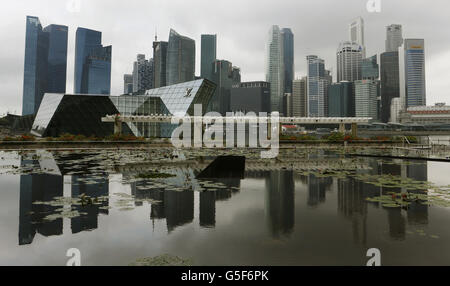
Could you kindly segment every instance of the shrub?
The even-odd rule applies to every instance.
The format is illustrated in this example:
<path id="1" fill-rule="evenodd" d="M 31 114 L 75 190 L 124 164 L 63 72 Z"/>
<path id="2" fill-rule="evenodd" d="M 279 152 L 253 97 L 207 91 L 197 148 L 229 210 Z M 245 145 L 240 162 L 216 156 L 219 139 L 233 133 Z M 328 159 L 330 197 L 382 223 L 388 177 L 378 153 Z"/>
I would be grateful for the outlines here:
<path id="1" fill-rule="evenodd" d="M 37 139 L 34 136 L 30 135 L 21 135 L 18 139 L 18 141 L 34 141 Z"/>

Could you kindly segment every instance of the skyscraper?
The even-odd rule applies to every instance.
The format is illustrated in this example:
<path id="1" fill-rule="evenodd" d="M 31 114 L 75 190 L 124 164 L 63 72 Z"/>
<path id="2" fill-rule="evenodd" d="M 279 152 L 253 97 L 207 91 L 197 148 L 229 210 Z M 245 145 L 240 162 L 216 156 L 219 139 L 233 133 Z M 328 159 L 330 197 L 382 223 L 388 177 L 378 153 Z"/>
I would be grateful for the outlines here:
<path id="1" fill-rule="evenodd" d="M 378 115 L 377 103 L 378 85 L 377 81 L 369 80 L 359 80 L 354 82 L 355 96 L 355 117 L 370 117 L 375 120 L 377 119 Z"/>
<path id="2" fill-rule="evenodd" d="M 179 34 L 175 31 L 171 29 L 170 32 L 167 53 L 166 80 L 167 80 L 166 85 L 172 85 L 185 82 L 195 80 L 195 42 L 194 40 Z"/>
<path id="3" fill-rule="evenodd" d="M 325 76 L 324 60 L 319 58 L 315 55 L 307 56 L 308 85 L 307 88 L 308 95 L 307 99 L 308 111 L 308 117 L 322 117 L 326 116 L 326 112 L 327 90 L 329 82 Z"/>
<path id="4" fill-rule="evenodd" d="M 331 117 L 355 117 L 355 100 L 353 92 L 353 83 L 346 81 L 341 81 L 341 82 L 330 85 L 328 93 L 328 107 L 329 105 L 328 116 Z"/>
<path id="5" fill-rule="evenodd" d="M 128 94 L 133 93 L 133 75 L 131 74 L 124 74 L 124 94 Z"/>
<path id="6" fill-rule="evenodd" d="M 166 86 L 166 74 L 167 58 L 167 54 L 168 42 L 164 42 L 162 41 L 158 42 L 155 36 L 155 42 L 153 42 L 153 56 L 154 68 L 153 75 L 154 77 L 153 82 L 154 88 L 157 88 Z"/>
<path id="7" fill-rule="evenodd" d="M 216 88 L 214 94 L 209 103 L 209 105 L 207 110 L 208 112 L 213 111 L 218 112 L 223 115 L 226 115 L 226 112 L 231 112 L 230 102 L 231 92 L 233 80 L 232 75 L 232 63 L 228 61 L 224 60 L 216 60 L 212 65 L 212 81 L 216 84 Z"/>
<path id="8" fill-rule="evenodd" d="M 386 27 L 386 39 L 385 44 L 386 48 L 386 52 L 396 52 L 401 45 L 402 47 L 403 41 L 402 30 L 402 26 L 397 24 L 392 24 Z"/>
<path id="9" fill-rule="evenodd" d="M 395 52 L 385 52 L 380 55 L 380 68 L 381 90 L 381 121 L 386 123 L 390 121 L 391 115 L 391 109 L 392 99 L 400 97 L 399 60 L 399 54 L 396 50 Z"/>
<path id="10" fill-rule="evenodd" d="M 307 117 L 308 113 L 307 104 L 307 77 L 302 77 L 301 79 L 293 80 L 292 104 L 292 108 L 293 116 L 296 117 Z"/>
<path id="11" fill-rule="evenodd" d="M 269 33 L 269 37 L 266 48 L 266 81 L 270 83 L 271 93 L 271 111 L 274 112 L 278 111 L 281 115 L 283 112 L 284 78 L 284 58 L 283 41 L 282 37 L 281 32 L 278 26 L 275 25 L 271 27 Z"/>
<path id="12" fill-rule="evenodd" d="M 51 25 L 43 29 L 38 17 L 27 16 L 26 21 L 26 35 L 25 50 L 24 71 L 22 115 L 28 115 L 36 113 L 40 105 L 43 96 L 45 92 L 60 93 L 66 93 L 67 51 L 68 27 L 59 25 Z"/>
<path id="13" fill-rule="evenodd" d="M 137 57 L 137 61 L 134 62 L 133 71 L 133 92 L 143 92 L 149 89 L 154 88 L 153 82 L 154 76 L 153 74 L 154 70 L 154 64 L 153 59 L 147 60 L 145 59 L 145 55 L 139 54 Z"/>
<path id="14" fill-rule="evenodd" d="M 217 35 L 201 35 L 201 77 L 206 79 L 211 80 L 212 76 L 212 70 L 214 61 L 217 59 Z"/>
<path id="15" fill-rule="evenodd" d="M 233 66 L 232 71 L 233 86 L 234 85 L 239 85 L 241 82 L 241 77 L 240 68 L 235 66 Z"/>
<path id="16" fill-rule="evenodd" d="M 351 82 L 362 79 L 361 72 L 361 64 L 363 56 L 362 47 L 361 45 L 355 42 L 346 41 L 339 44 L 337 52 L 337 82 L 344 81 L 349 81 Z"/>
<path id="17" fill-rule="evenodd" d="M 349 38 L 350 42 L 356 43 L 357 45 L 361 46 L 362 57 L 365 58 L 365 48 L 364 27 L 364 21 L 361 17 L 357 17 L 359 18 L 354 19 L 349 26 Z"/>
<path id="18" fill-rule="evenodd" d="M 292 82 L 294 79 L 294 36 L 290 28 L 283 28 L 281 31 L 282 40 L 283 44 L 283 48 L 284 70 L 284 93 L 292 93 Z"/>
<path id="19" fill-rule="evenodd" d="M 103 47 L 101 41 L 102 33 L 98 31 L 82 28 L 78 28 L 76 34 L 75 61 L 74 93 L 79 94 L 110 94 L 111 77 L 112 46 Z"/>
<path id="20" fill-rule="evenodd" d="M 405 89 L 405 101 L 406 107 L 421 106 L 426 105 L 426 93 L 425 70 L 425 44 L 423 39 L 405 39 L 403 46 L 401 48 L 404 55 L 404 66 L 400 66 L 400 73 L 404 73 L 404 85 L 400 86 L 401 89 Z"/>
<path id="21" fill-rule="evenodd" d="M 361 69 L 362 73 L 361 74 L 362 79 L 370 79 L 375 80 L 379 78 L 379 66 L 377 60 L 377 54 L 373 56 L 362 60 Z"/>

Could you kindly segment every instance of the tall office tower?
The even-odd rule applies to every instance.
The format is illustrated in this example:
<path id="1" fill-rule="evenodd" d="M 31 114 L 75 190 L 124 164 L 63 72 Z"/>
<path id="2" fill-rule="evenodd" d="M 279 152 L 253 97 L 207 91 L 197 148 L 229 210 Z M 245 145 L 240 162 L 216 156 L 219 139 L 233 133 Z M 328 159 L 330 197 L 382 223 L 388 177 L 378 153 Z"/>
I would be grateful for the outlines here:
<path id="1" fill-rule="evenodd" d="M 353 91 L 353 83 L 346 81 L 340 81 L 342 82 L 332 84 L 329 88 L 328 97 L 328 107 L 329 105 L 328 116 L 331 117 L 355 117 L 355 108 L 354 103 L 355 101 Z"/>
<path id="2" fill-rule="evenodd" d="M 405 108 L 416 106 L 426 106 L 426 93 L 425 70 L 425 44 L 423 39 L 405 39 L 403 46 L 399 48 L 399 58 L 402 56 L 399 60 L 400 66 L 399 72 L 400 72 L 400 84 L 401 99 L 403 92 L 406 106 Z M 401 82 L 404 77 L 404 84 Z"/>
<path id="3" fill-rule="evenodd" d="M 393 24 L 386 27 L 386 39 L 385 44 L 386 48 L 386 52 L 394 52 L 398 51 L 398 48 L 402 46 L 403 42 L 402 30 L 402 26 L 397 24 Z"/>
<path id="4" fill-rule="evenodd" d="M 378 83 L 372 80 L 359 80 L 354 82 L 355 96 L 355 117 L 370 117 L 376 121 L 378 114 L 377 105 Z"/>
<path id="5" fill-rule="evenodd" d="M 231 92 L 233 80 L 232 77 L 232 63 L 228 61 L 224 60 L 216 60 L 212 65 L 212 81 L 216 84 L 216 88 L 214 94 L 209 103 L 207 110 L 209 112 L 213 111 L 218 112 L 223 115 L 226 115 L 226 113 L 231 111 L 230 102 Z"/>
<path id="6" fill-rule="evenodd" d="M 324 60 L 317 57 L 317 56 L 312 55 L 307 57 L 308 74 L 307 76 L 308 80 L 308 84 L 307 88 L 308 96 L 307 98 L 308 102 L 308 117 L 322 117 L 326 116 L 326 102 L 325 104 L 327 88 L 329 83 L 325 77 Z"/>
<path id="7" fill-rule="evenodd" d="M 377 60 L 377 55 L 373 56 L 362 60 L 361 67 L 361 75 L 362 79 L 368 79 L 375 80 L 379 78 L 379 66 Z"/>
<path id="8" fill-rule="evenodd" d="M 158 42 L 156 36 L 153 45 L 153 54 L 154 70 L 153 74 L 154 74 L 153 82 L 154 88 L 157 88 L 166 86 L 166 74 L 167 58 L 167 54 L 168 42 L 164 42 L 162 41 Z"/>
<path id="9" fill-rule="evenodd" d="M 124 94 L 128 94 L 133 93 L 133 75 L 131 74 L 124 74 Z"/>
<path id="10" fill-rule="evenodd" d="M 308 112 L 307 111 L 307 77 L 301 77 L 303 78 L 299 79 L 293 81 L 292 104 L 292 112 L 294 117 L 307 117 Z"/>
<path id="11" fill-rule="evenodd" d="M 217 35 L 201 35 L 201 78 L 205 78 L 211 81 L 212 75 L 212 69 L 214 61 L 217 59 Z"/>
<path id="12" fill-rule="evenodd" d="M 365 48 L 364 27 L 364 21 L 361 17 L 357 17 L 359 18 L 354 19 L 349 26 L 349 38 L 350 42 L 356 43 L 357 45 L 361 46 L 362 57 L 365 58 L 366 49 Z"/>
<path id="13" fill-rule="evenodd" d="M 292 93 L 284 93 L 283 98 L 283 108 L 285 112 L 284 115 L 287 117 L 292 117 L 293 111 L 293 100 Z"/>
<path id="14" fill-rule="evenodd" d="M 110 94 L 111 82 L 111 70 L 112 50 L 112 46 L 105 47 L 99 47 L 92 50 L 86 58 L 83 67 L 81 86 L 81 94 Z"/>
<path id="15" fill-rule="evenodd" d="M 385 52 L 380 55 L 380 68 L 381 90 L 381 121 L 386 123 L 390 121 L 391 115 L 391 105 L 393 98 L 400 98 L 400 90 L 399 67 L 399 52 Z"/>
<path id="16" fill-rule="evenodd" d="M 294 36 L 290 28 L 283 28 L 281 31 L 283 51 L 284 71 L 284 93 L 292 93 L 292 82 L 294 79 Z"/>
<path id="17" fill-rule="evenodd" d="M 283 43 L 282 39 L 281 32 L 278 26 L 274 25 L 269 32 L 269 38 L 266 47 L 266 81 L 270 83 L 271 93 L 271 111 L 274 112 L 278 111 L 281 115 L 283 112 L 283 105 L 284 83 L 284 62 Z"/>
<path id="18" fill-rule="evenodd" d="M 50 25 L 43 29 L 38 17 L 27 16 L 26 21 L 26 35 L 25 48 L 24 71 L 22 115 L 28 115 L 36 113 L 40 105 L 44 93 L 66 93 L 67 50 L 68 27 L 59 25 Z"/>
<path id="19" fill-rule="evenodd" d="M 195 78 L 195 42 L 194 40 L 179 34 L 175 31 L 171 29 L 170 32 L 167 52 L 166 83 L 168 86 L 189 81 L 193 81 Z"/>
<path id="20" fill-rule="evenodd" d="M 141 93 L 147 90 L 154 88 L 153 84 L 154 74 L 153 76 L 154 68 L 154 63 L 153 59 L 147 60 L 145 59 L 145 55 L 139 54 L 137 57 L 137 61 L 134 62 L 133 71 L 133 92 L 139 92 Z"/>
<path id="21" fill-rule="evenodd" d="M 341 42 L 337 51 L 337 82 L 344 81 L 350 81 L 352 82 L 361 79 L 361 64 L 363 56 L 362 50 L 362 46 L 354 42 L 347 42 Z"/>
<path id="22" fill-rule="evenodd" d="M 78 28 L 76 32 L 75 60 L 74 93 L 81 94 L 110 94 L 111 76 L 111 68 L 112 46 L 108 46 L 104 47 L 101 43 L 102 39 L 102 33 L 98 31 L 82 28 Z"/>
<path id="23" fill-rule="evenodd" d="M 239 85 L 241 82 L 241 77 L 240 68 L 235 66 L 233 66 L 232 71 L 233 86 L 234 85 Z"/>

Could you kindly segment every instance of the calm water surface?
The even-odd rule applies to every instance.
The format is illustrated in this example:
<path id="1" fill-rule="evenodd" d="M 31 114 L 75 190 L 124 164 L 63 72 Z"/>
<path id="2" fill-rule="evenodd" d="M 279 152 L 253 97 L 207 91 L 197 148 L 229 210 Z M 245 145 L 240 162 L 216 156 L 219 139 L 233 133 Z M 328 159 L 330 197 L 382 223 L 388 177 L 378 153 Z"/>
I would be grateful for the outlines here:
<path id="1" fill-rule="evenodd" d="M 380 187 L 337 173 L 331 176 L 320 176 L 315 172 L 345 168 L 356 174 L 389 174 L 418 181 L 428 181 L 441 186 L 450 185 L 450 165 L 446 163 L 398 160 L 346 159 L 338 155 L 312 154 L 305 152 L 294 157 L 286 150 L 280 160 L 302 166 L 289 168 L 276 161 L 247 160 L 244 178 L 238 177 L 214 180 L 198 180 L 194 177 L 208 165 L 213 154 L 192 155 L 163 150 L 151 151 L 50 151 L 41 150 L 34 152 L 0 152 L 0 265 L 65 265 L 67 261 L 66 252 L 70 247 L 81 250 L 82 265 L 127 265 L 142 257 L 151 257 L 166 254 L 192 259 L 194 265 L 365 265 L 368 259 L 365 254 L 369 248 L 380 248 L 384 265 L 450 265 L 450 208 L 415 203 L 406 208 L 386 208 L 377 203 L 367 202 L 366 198 L 393 192 L 402 192 L 401 188 Z M 169 178 L 142 179 L 142 174 L 157 169 L 174 176 Z M 81 194 L 102 198 L 94 204 L 81 205 L 73 203 Z M 48 220 L 49 216 L 60 213 L 64 210 L 80 214 Z M 59 197 L 66 197 L 63 205 L 50 205 Z M 152 159 L 161 159 L 163 166 L 147 162 Z"/>

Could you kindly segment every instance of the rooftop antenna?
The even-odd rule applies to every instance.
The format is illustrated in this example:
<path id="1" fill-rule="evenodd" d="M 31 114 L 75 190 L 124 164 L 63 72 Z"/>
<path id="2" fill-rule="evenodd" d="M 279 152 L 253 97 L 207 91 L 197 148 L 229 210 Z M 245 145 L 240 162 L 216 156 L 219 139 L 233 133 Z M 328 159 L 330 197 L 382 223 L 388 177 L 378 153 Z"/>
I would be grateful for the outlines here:
<path id="1" fill-rule="evenodd" d="M 155 27 L 155 42 L 157 42 L 157 27 Z"/>

